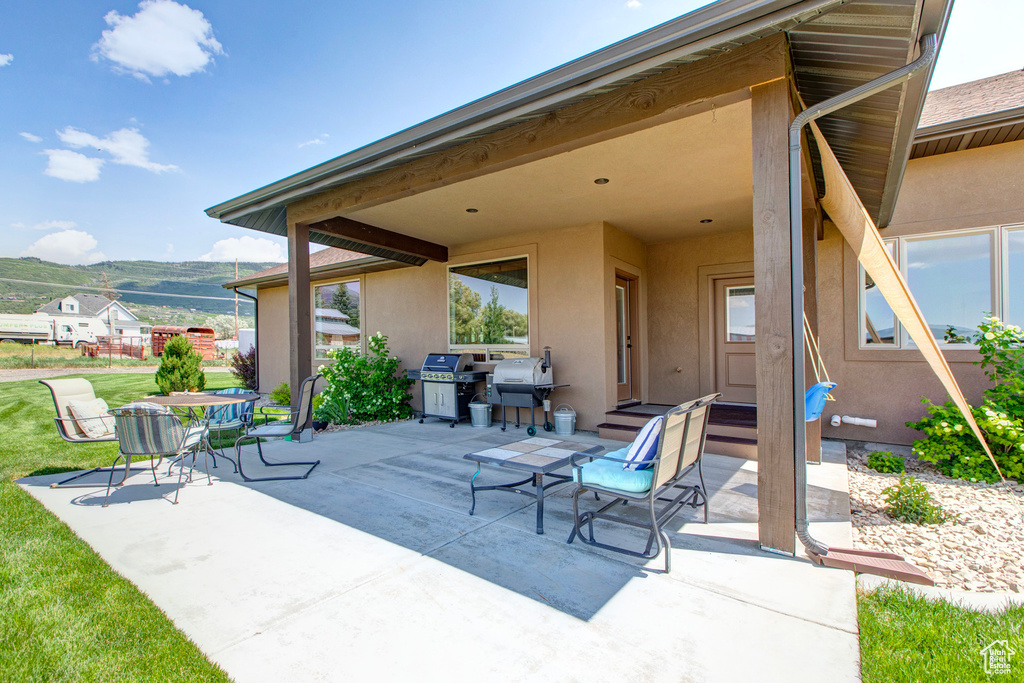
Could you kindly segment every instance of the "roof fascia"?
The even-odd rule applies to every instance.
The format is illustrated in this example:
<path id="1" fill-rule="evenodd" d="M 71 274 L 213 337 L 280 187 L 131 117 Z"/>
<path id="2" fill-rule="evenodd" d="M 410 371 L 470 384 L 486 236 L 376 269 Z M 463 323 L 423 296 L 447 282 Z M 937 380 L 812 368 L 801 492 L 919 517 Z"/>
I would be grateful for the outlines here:
<path id="1" fill-rule="evenodd" d="M 918 129 L 914 139 L 915 143 L 927 142 L 955 135 L 978 132 L 1007 125 L 1012 125 L 1024 123 L 1024 106 L 946 122 L 924 127 Z"/>
<path id="2" fill-rule="evenodd" d="M 310 268 L 310 280 L 320 280 L 335 277 L 344 277 L 349 275 L 393 269 L 403 267 L 414 267 L 410 264 L 401 263 L 378 257 L 368 257 L 318 266 Z M 223 284 L 222 288 L 231 290 L 235 288 L 251 288 L 274 285 L 287 285 L 289 273 L 285 272 L 259 277 L 253 277 L 243 278 Z"/>

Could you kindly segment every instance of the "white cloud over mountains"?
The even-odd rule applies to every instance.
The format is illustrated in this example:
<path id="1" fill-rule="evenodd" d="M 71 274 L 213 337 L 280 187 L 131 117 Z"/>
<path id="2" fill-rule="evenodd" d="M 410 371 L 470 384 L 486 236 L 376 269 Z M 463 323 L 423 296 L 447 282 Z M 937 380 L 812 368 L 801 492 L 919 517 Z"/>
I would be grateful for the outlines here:
<path id="1" fill-rule="evenodd" d="M 83 231 L 67 229 L 60 232 L 56 232 L 45 235 L 28 247 L 19 255 L 39 258 L 43 260 L 70 265 L 80 265 L 94 263 L 105 260 L 104 253 L 95 250 L 98 244 L 97 240 L 90 234 Z"/>
<path id="2" fill-rule="evenodd" d="M 150 82 L 150 77 L 164 77 L 168 75 L 186 76 L 203 71 L 213 60 L 214 55 L 224 54 L 222 46 L 214 36 L 212 26 L 200 11 L 170 0 L 143 0 L 139 5 L 139 11 L 133 15 L 121 15 L 114 9 L 103 17 L 110 29 L 103 31 L 100 39 L 93 47 L 92 59 L 98 62 L 101 58 L 111 61 L 115 72 L 126 73 L 146 82 Z"/>
<path id="3" fill-rule="evenodd" d="M 88 156 L 72 150 L 88 147 L 109 154 L 113 163 L 141 168 L 156 173 L 179 170 L 177 166 L 149 161 L 149 151 L 150 141 L 134 128 L 125 128 L 111 133 L 102 138 L 69 126 L 56 133 L 62 142 L 73 149 L 47 149 L 43 151 L 49 158 L 49 162 L 44 174 L 63 180 L 82 183 L 99 180 L 101 167 L 106 163 L 106 159 Z"/>
<path id="4" fill-rule="evenodd" d="M 267 238 L 256 238 L 248 236 L 244 236 L 240 238 L 227 238 L 215 242 L 210 252 L 199 257 L 199 261 L 234 261 L 237 257 L 239 261 L 271 262 L 283 262 L 287 260 L 287 252 L 284 246 Z"/>

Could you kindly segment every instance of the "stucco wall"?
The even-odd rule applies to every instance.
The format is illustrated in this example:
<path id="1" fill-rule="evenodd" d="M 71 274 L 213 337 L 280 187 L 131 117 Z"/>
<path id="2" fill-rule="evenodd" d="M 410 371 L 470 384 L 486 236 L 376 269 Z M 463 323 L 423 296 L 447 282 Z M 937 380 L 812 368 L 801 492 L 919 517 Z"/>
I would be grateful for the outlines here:
<path id="1" fill-rule="evenodd" d="M 281 383 L 289 381 L 289 358 L 288 287 L 261 288 L 257 290 L 258 307 L 257 349 L 259 368 L 259 388 L 261 392 L 268 393 Z"/>
<path id="2" fill-rule="evenodd" d="M 904 425 L 907 420 L 917 420 L 925 413 L 919 399 L 923 394 L 938 402 L 945 400 L 945 393 L 917 350 L 860 349 L 858 343 L 857 266 L 855 257 L 835 227 L 826 222 L 825 240 L 819 243 L 819 329 L 823 356 L 832 379 L 840 385 L 835 394 L 837 401 L 827 404 L 822 436 L 908 444 L 920 435 Z M 882 231 L 884 238 L 990 226 L 1024 221 L 1024 182 L 1019 171 L 1024 161 L 1024 142 L 1016 142 L 913 160 L 909 162 L 891 225 Z M 980 369 L 972 364 L 979 356 L 973 351 L 946 349 L 947 359 L 968 400 L 977 405 L 987 384 Z M 844 425 L 834 429 L 826 421 L 834 413 L 878 419 L 878 429 Z"/>
<path id="3" fill-rule="evenodd" d="M 745 263 L 753 260 L 753 234 L 751 229 L 746 229 L 647 246 L 648 294 L 648 402 L 663 404 L 676 404 L 702 395 L 701 378 L 701 308 L 710 306 L 706 293 L 701 297 L 699 271 L 701 267 Z"/>

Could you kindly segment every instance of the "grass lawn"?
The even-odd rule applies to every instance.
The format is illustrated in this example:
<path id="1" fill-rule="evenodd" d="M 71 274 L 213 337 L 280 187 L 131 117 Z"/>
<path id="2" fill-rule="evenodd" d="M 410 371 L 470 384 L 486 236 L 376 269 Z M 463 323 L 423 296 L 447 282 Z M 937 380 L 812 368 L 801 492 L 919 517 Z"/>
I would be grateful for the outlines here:
<path id="1" fill-rule="evenodd" d="M 105 368 L 109 366 L 116 367 L 153 367 L 154 371 L 160 362 L 160 358 L 151 356 L 147 353 L 146 359 L 141 361 L 136 359 L 114 357 L 109 359 L 105 357 L 91 358 L 83 355 L 81 350 L 71 348 L 13 343 L 0 343 L 0 369 L 39 368 Z M 226 360 L 203 361 L 204 367 L 221 366 L 228 365 Z"/>
<path id="2" fill-rule="evenodd" d="M 1005 681 L 1024 681 L 1024 606 L 1015 607 L 996 613 L 974 612 L 946 602 L 930 602 L 901 589 L 881 589 L 858 596 L 862 673 L 864 683 L 936 682 Z M 1008 649 L 1016 652 L 1009 661 L 1010 673 L 989 675 L 985 671 L 981 651 L 996 640 L 1007 640 Z"/>
<path id="3" fill-rule="evenodd" d="M 230 679 L 198 650 L 149 599 L 114 571 L 64 524 L 11 481 L 19 477 L 110 465 L 117 453 L 117 443 L 69 444 L 59 439 L 53 421 L 54 409 L 48 389 L 35 380 L 1 383 L 0 428 L 0 681 L 225 681 Z M 114 407 L 155 392 L 156 387 L 150 374 L 87 375 L 97 394 Z M 208 373 L 207 389 L 218 389 L 237 385 L 230 373 Z"/>

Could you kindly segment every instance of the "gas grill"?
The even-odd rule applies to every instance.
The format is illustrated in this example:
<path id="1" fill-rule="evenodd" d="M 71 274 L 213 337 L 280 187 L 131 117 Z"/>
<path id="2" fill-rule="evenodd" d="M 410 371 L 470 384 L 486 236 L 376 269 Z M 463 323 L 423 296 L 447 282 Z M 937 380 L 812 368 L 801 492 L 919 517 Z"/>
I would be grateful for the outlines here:
<path id="1" fill-rule="evenodd" d="M 543 407 L 544 420 L 543 427 L 545 431 L 552 431 L 553 425 L 548 419 L 548 413 L 551 409 L 549 397 L 553 389 L 567 387 L 568 384 L 557 385 L 553 383 L 550 356 L 550 347 L 545 347 L 544 358 L 535 357 L 503 360 L 496 365 L 492 374 L 487 375 L 487 394 L 489 403 L 502 406 L 502 432 L 507 429 L 506 407 L 516 407 L 516 429 L 520 426 L 519 407 L 530 408 L 531 425 L 526 429 L 529 436 L 536 435 L 536 426 L 534 408 Z"/>
<path id="2" fill-rule="evenodd" d="M 407 376 L 411 379 L 420 381 L 422 396 L 423 411 L 420 424 L 428 417 L 436 417 L 450 422 L 450 426 L 454 427 L 459 421 L 469 419 L 469 404 L 475 392 L 476 383 L 484 381 L 488 373 L 481 371 L 473 372 L 473 354 L 447 354 L 433 353 L 427 355 L 420 370 L 407 370 Z"/>

